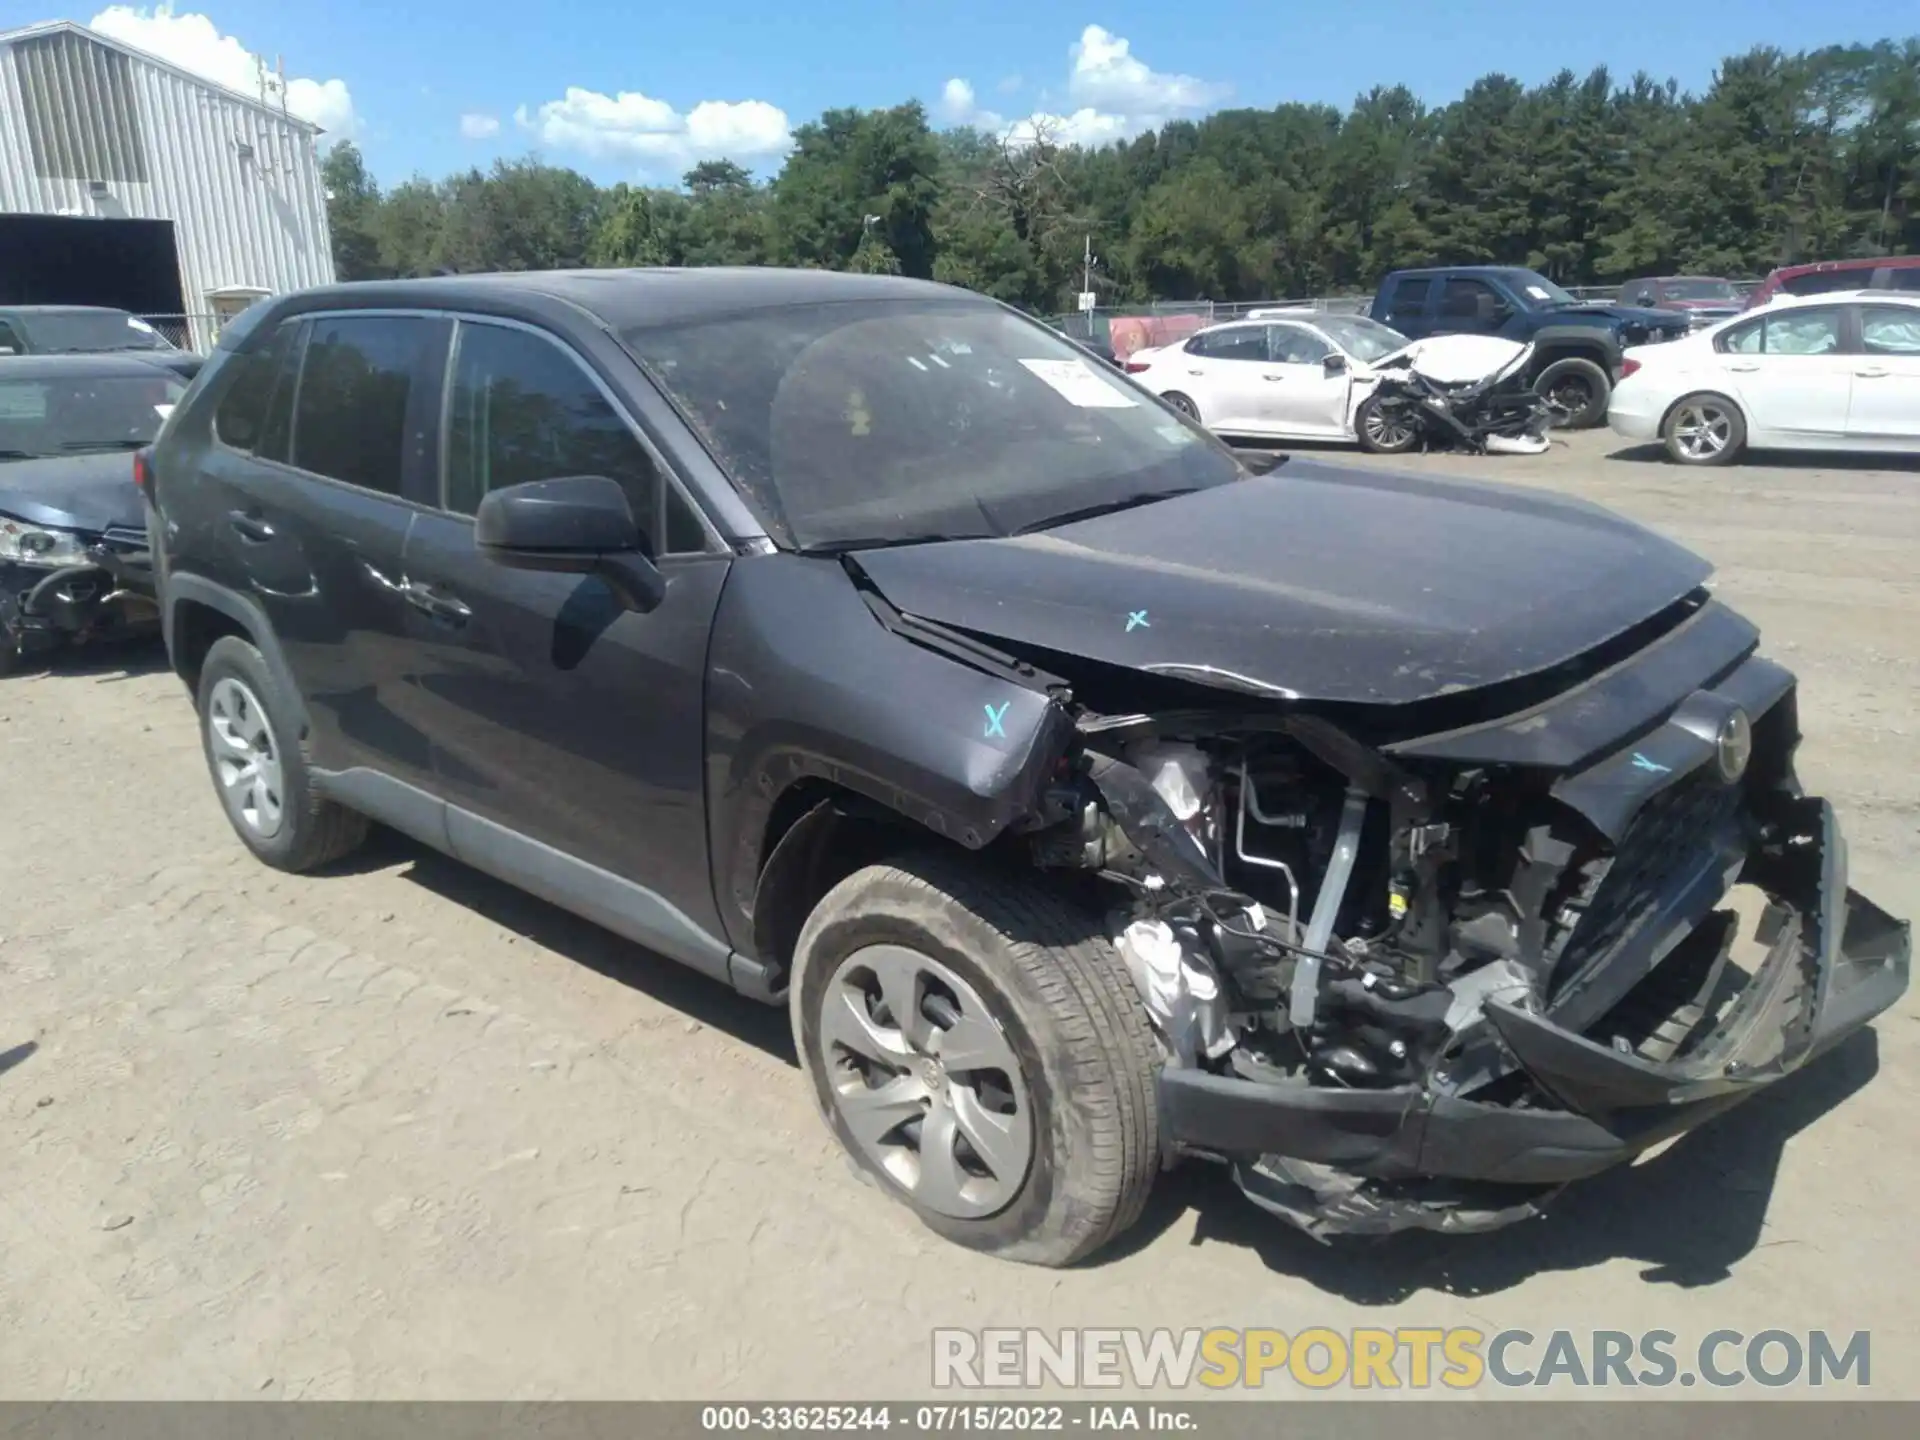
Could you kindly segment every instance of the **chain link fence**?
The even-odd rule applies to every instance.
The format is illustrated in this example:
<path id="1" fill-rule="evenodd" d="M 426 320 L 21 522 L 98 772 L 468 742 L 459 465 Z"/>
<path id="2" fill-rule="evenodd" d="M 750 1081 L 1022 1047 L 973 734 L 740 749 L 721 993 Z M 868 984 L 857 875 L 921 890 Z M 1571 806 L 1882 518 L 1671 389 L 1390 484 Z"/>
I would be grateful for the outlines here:
<path id="1" fill-rule="evenodd" d="M 173 314 L 144 314 L 136 317 L 151 327 L 177 348 L 203 354 L 210 352 L 216 341 L 223 321 L 233 317 L 204 312 Z"/>

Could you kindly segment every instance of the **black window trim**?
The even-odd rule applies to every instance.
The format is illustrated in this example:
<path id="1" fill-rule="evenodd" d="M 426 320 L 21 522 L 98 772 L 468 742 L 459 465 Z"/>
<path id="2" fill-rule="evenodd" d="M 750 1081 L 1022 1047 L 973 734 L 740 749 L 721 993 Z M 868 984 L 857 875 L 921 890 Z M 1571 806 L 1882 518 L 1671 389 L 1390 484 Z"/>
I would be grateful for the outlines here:
<path id="1" fill-rule="evenodd" d="M 447 351 L 439 401 L 435 487 L 438 504 L 422 506 L 427 512 L 471 523 L 475 517 L 447 508 L 447 460 L 452 414 L 451 397 L 463 330 L 470 325 L 485 325 L 520 331 L 549 343 L 588 378 L 657 469 L 665 485 L 677 492 L 697 520 L 706 543 L 702 550 L 658 551 L 657 560 L 731 553 L 706 511 L 620 397 L 569 343 L 549 329 L 515 318 L 452 310 L 435 313 L 453 321 L 454 328 Z M 665 534 L 649 537 L 658 545 L 665 544 Z"/>
<path id="2" fill-rule="evenodd" d="M 297 326 L 293 343 L 299 346 L 298 364 L 290 377 L 283 372 L 278 375 L 268 404 L 279 397 L 281 381 L 291 378 L 293 385 L 292 403 L 296 412 L 312 326 L 318 320 L 348 318 L 409 318 L 443 322 L 452 318 L 445 312 L 414 308 L 348 308 L 303 310 L 286 314 L 266 332 L 269 337 L 285 325 Z M 276 459 L 231 445 L 220 438 L 214 416 L 220 403 L 233 382 L 229 381 L 212 403 L 207 430 L 212 443 L 228 453 L 255 463 L 272 467 L 291 476 L 433 514 L 433 508 L 404 493 L 408 471 L 403 462 L 401 492 L 377 490 L 301 467 L 290 459 Z M 290 451 L 297 441 L 297 413 L 289 413 L 289 440 Z M 232 354 L 238 359 L 255 352 L 239 349 Z"/>
<path id="3" fill-rule="evenodd" d="M 1189 353 L 1197 354 L 1198 358 L 1240 360 L 1244 363 L 1271 363 L 1271 341 L 1267 327 L 1274 322 L 1262 321 L 1232 321 L 1208 327 L 1192 336 L 1187 343 Z M 1204 349 L 1195 353 L 1191 348 L 1193 344 L 1201 342 L 1204 337 L 1217 337 L 1227 331 L 1260 331 L 1267 353 L 1260 361 L 1246 362 L 1244 357 L 1208 354 Z"/>

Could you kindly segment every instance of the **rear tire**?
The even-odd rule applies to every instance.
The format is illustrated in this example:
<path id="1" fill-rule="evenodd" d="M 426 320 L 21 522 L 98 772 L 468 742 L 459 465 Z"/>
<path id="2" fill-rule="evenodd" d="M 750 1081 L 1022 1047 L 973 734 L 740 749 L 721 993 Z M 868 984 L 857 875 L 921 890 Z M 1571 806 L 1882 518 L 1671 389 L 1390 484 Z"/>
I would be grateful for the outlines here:
<path id="1" fill-rule="evenodd" d="M 365 817 L 319 795 L 312 786 L 309 755 L 294 719 L 295 710 L 253 644 L 229 635 L 212 644 L 202 664 L 196 698 L 204 751 L 216 790 L 236 834 L 257 859 L 275 868 L 296 873 L 312 869 L 347 855 L 364 841 L 371 825 Z"/>
<path id="2" fill-rule="evenodd" d="M 1174 391 L 1162 394 L 1163 401 L 1197 423 L 1204 423 L 1196 403 L 1182 392 Z"/>
<path id="3" fill-rule="evenodd" d="M 1114 1239 L 1138 1219 L 1161 1163 L 1155 1083 L 1161 1059 L 1132 980 L 1097 919 L 1026 878 L 993 873 L 962 857 L 931 853 L 859 870 L 829 891 L 805 924 L 796 947 L 790 1006 L 797 1049 L 824 1118 L 860 1170 L 947 1240 L 1004 1258 L 1044 1266 L 1068 1266 Z M 987 1145 L 974 1148 L 972 1136 L 988 1124 Z"/>
<path id="4" fill-rule="evenodd" d="M 1378 395 L 1368 397 L 1355 412 L 1355 434 L 1358 445 L 1365 453 L 1391 455 L 1407 453 L 1419 446 L 1421 436 L 1420 427 L 1413 416 L 1396 407 L 1383 413 Z"/>
<path id="5" fill-rule="evenodd" d="M 1555 412 L 1555 428 L 1578 430 L 1594 428 L 1604 422 L 1612 387 L 1608 373 L 1594 361 L 1576 356 L 1552 362 L 1539 373 L 1533 387 Z"/>
<path id="6" fill-rule="evenodd" d="M 1699 467 L 1729 464 L 1745 450 L 1748 429 L 1738 406 L 1725 396 L 1710 392 L 1697 392 L 1685 396 L 1672 407 L 1663 421 L 1661 432 L 1669 458 L 1676 464 Z"/>

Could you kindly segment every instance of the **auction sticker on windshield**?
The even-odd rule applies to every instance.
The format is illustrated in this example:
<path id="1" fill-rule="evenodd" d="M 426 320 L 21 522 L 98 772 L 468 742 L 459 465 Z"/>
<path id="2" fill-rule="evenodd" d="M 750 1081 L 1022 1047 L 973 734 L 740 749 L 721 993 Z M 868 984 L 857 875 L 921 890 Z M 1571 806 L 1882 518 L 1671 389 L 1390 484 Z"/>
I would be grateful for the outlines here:
<path id="1" fill-rule="evenodd" d="M 1089 366 L 1077 360 L 1022 359 L 1018 362 L 1072 404 L 1081 408 L 1132 408 L 1136 401 L 1095 373 Z"/>

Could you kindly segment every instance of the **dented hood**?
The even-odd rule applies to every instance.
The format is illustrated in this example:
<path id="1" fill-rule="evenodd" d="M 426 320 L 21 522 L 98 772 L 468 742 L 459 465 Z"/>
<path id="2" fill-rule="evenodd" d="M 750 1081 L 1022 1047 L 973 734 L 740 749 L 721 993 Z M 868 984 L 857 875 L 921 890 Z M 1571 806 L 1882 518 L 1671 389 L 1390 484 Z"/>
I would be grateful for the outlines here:
<path id="1" fill-rule="evenodd" d="M 1256 693 L 1340 702 L 1405 703 L 1518 678 L 1572 658 L 1643 620 L 1699 586 L 1712 567 L 1686 549 L 1587 502 L 1535 490 L 1380 473 L 1295 459 L 1273 474 L 1026 535 L 864 550 L 854 557 L 883 595 L 902 611 L 1006 642 Z"/>

